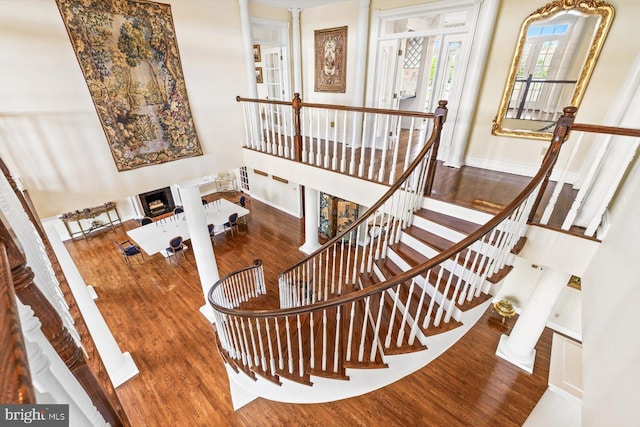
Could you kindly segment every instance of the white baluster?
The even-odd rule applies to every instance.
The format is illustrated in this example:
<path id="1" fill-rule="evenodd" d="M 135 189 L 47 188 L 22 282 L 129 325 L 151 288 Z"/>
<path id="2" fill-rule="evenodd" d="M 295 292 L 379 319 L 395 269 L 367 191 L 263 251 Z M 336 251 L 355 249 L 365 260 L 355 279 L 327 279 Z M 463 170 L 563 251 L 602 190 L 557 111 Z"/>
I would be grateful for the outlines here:
<path id="1" fill-rule="evenodd" d="M 13 229 L 24 251 L 28 265 L 34 273 L 34 283 L 56 310 L 60 316 L 65 327 L 69 330 L 77 345 L 81 347 L 81 341 L 63 294 L 59 287 L 59 283 L 55 275 L 41 238 L 5 176 L 1 176 L 0 181 L 0 209 Z"/>
<path id="2" fill-rule="evenodd" d="M 398 159 L 400 143 L 399 139 L 401 131 L 401 127 L 402 117 L 397 116 L 397 125 L 393 137 L 394 144 L 393 145 L 394 150 L 393 151 L 393 155 L 391 165 L 390 177 L 388 181 L 389 185 L 393 184 L 395 180 L 396 171 L 396 167 Z"/>
<path id="3" fill-rule="evenodd" d="M 548 224 L 549 219 L 555 208 L 559 195 L 565 184 L 569 169 L 570 168 L 581 145 L 582 140 L 584 136 L 584 132 L 581 132 L 567 160 L 564 165 L 561 173 L 555 185 L 554 189 L 547 205 L 540 220 L 540 224 Z"/>
<path id="4" fill-rule="evenodd" d="M 335 171 L 337 168 L 338 162 L 337 164 L 338 158 L 338 110 L 334 110 L 333 127 L 334 130 L 333 135 L 333 153 L 331 165 L 331 169 Z M 344 141 L 342 145 L 344 146 Z"/>
<path id="5" fill-rule="evenodd" d="M 316 147 L 316 153 L 315 166 L 322 166 L 322 140 L 320 132 L 321 132 L 320 117 L 321 112 L 319 107 L 316 110 Z"/>
<path id="6" fill-rule="evenodd" d="M 375 163 L 376 147 L 376 139 L 377 135 L 378 127 L 379 114 L 376 114 L 374 120 L 373 126 L 370 143 L 370 148 L 371 152 L 370 159 L 370 163 L 368 171 L 368 179 L 373 180 L 374 167 Z M 365 145 L 365 141 L 363 138 L 363 148 Z M 383 149 L 384 151 L 384 146 Z"/>
<path id="7" fill-rule="evenodd" d="M 329 134 L 329 110 L 325 110 L 325 122 L 324 143 L 325 141 L 324 148 L 324 156 L 323 167 L 328 169 L 329 165 L 330 157 Z M 334 126 L 335 128 L 335 121 Z M 335 137 L 334 140 L 335 143 Z"/>
<path id="8" fill-rule="evenodd" d="M 346 160 L 347 138 L 347 120 L 348 112 L 343 110 L 342 114 L 343 120 L 343 125 L 342 123 L 343 128 L 342 145 L 342 155 L 340 163 L 340 172 L 345 174 L 346 166 Z M 336 123 L 337 126 L 337 120 Z M 353 162 L 353 157 L 352 160 Z"/>
<path id="9" fill-rule="evenodd" d="M 592 164 L 588 166 L 588 170 L 584 181 L 561 227 L 564 230 L 569 230 L 578 214 L 580 208 L 591 187 L 608 149 L 612 139 L 612 135 L 607 135 L 598 149 L 594 160 Z"/>
<path id="10" fill-rule="evenodd" d="M 33 358 L 33 367 L 31 367 L 33 382 L 40 395 L 50 394 L 58 404 L 69 404 L 71 425 L 84 426 L 109 426 L 93 404 L 92 400 L 72 373 L 62 360 L 40 329 L 41 324 L 31 308 L 18 301 L 18 309 L 23 332 L 25 338 L 30 366 Z"/>
<path id="11" fill-rule="evenodd" d="M 308 160 L 307 141 L 306 132 L 305 134 L 306 128 L 306 115 L 305 110 L 300 110 L 300 124 L 301 130 L 302 146 L 301 161 L 305 164 Z"/>
<path id="12" fill-rule="evenodd" d="M 383 144 L 381 153 L 381 157 L 378 178 L 378 182 L 383 182 L 386 165 L 386 154 L 389 147 L 389 131 L 391 116 L 386 114 L 385 124 L 382 139 L 383 137 Z"/>

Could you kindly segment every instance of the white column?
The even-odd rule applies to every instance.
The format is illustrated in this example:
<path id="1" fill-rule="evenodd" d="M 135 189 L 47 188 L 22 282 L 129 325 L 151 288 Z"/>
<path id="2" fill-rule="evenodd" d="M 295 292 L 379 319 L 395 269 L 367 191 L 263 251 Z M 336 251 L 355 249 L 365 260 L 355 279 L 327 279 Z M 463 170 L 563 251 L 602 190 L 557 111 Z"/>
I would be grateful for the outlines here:
<path id="1" fill-rule="evenodd" d="M 57 257 L 61 268 L 73 295 L 79 310 L 85 321 L 88 330 L 94 342 L 96 349 L 100 355 L 108 375 L 114 387 L 119 386 L 139 373 L 137 366 L 129 352 L 122 352 L 103 316 L 99 310 L 90 291 L 67 249 L 56 230 L 55 223 L 47 220 L 43 225 L 53 250 Z"/>
<path id="2" fill-rule="evenodd" d="M 204 296 L 205 304 L 200 308 L 200 312 L 213 324 L 215 320 L 213 311 L 208 302 L 208 293 L 210 289 L 220 278 L 210 235 L 209 236 L 206 214 L 202 201 L 198 184 L 192 182 L 179 185 L 192 248 L 195 259 L 201 285 Z"/>
<path id="3" fill-rule="evenodd" d="M 319 192 L 315 189 L 305 186 L 305 241 L 304 245 L 299 248 L 304 253 L 309 254 L 315 251 L 321 246 L 318 240 L 318 224 L 319 202 Z"/>
<path id="4" fill-rule="evenodd" d="M 446 165 L 458 168 L 464 165 L 464 156 L 470 131 L 473 116 L 482 79 L 484 75 L 485 65 L 493 33 L 499 6 L 499 0 L 484 0 L 481 4 L 470 54 L 464 85 L 456 118 L 450 117 L 451 120 L 455 119 L 455 130 L 452 136 L 448 157 L 445 161 Z M 445 123 L 444 127 L 453 125 Z"/>
<path id="5" fill-rule="evenodd" d="M 34 316 L 33 310 L 18 301 L 18 309 L 23 332 L 25 338 L 31 374 L 33 378 L 33 382 L 38 394 L 38 403 L 46 403 L 69 404 L 70 426 L 109 426 L 93 404 L 92 400 L 78 381 L 56 352 L 41 330 L 41 324 L 38 318 Z M 52 398 L 55 402 L 46 402 Z"/>
<path id="6" fill-rule="evenodd" d="M 248 97 L 252 98 L 256 98 L 258 97 L 253 50 L 253 41 L 251 29 L 250 17 L 248 9 L 248 0 L 238 0 L 240 9 L 240 17 L 243 39 L 245 62 L 245 69 L 247 80 Z"/>
<path id="7" fill-rule="evenodd" d="M 302 73 L 301 50 L 301 37 L 300 18 L 301 8 L 293 8 L 289 9 L 292 17 L 293 26 L 292 27 L 292 32 L 293 40 L 292 38 L 293 61 L 294 93 L 299 93 L 304 100 L 302 92 Z"/>
<path id="8" fill-rule="evenodd" d="M 356 52 L 354 76 L 358 76 L 354 81 L 354 91 L 353 100 L 354 106 L 364 106 L 365 83 L 366 55 L 368 42 L 369 20 L 369 0 L 359 0 L 358 22 L 356 32 Z"/>
<path id="9" fill-rule="evenodd" d="M 534 290 L 517 320 L 509 336 L 502 335 L 496 353 L 497 355 L 532 374 L 535 360 L 535 346 L 545 328 L 547 321 L 560 294 L 569 281 L 571 275 L 545 266 Z"/>

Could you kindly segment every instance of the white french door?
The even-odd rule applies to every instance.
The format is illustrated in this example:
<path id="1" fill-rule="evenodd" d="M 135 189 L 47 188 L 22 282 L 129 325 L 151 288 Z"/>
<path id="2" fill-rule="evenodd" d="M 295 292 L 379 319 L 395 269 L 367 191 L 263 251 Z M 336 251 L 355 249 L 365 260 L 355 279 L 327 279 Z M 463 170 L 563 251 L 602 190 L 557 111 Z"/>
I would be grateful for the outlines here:
<path id="1" fill-rule="evenodd" d="M 446 159 L 449 153 L 450 144 L 455 127 L 455 119 L 458 110 L 470 52 L 470 42 L 478 9 L 476 2 L 462 0 L 458 2 L 434 2 L 428 6 L 414 7 L 392 10 L 381 13 L 378 23 L 378 38 L 375 53 L 375 72 L 372 101 L 373 107 L 415 111 L 433 112 L 438 105 L 439 100 L 448 100 L 448 119 L 443 131 L 438 159 Z M 410 121 L 403 121 L 401 128 L 408 128 Z M 424 127 L 425 123 L 414 123 L 414 127 Z M 445 5 L 439 8 L 439 3 Z M 376 141 L 378 148 L 380 143 Z"/>
<path id="2" fill-rule="evenodd" d="M 280 101 L 285 100 L 289 101 L 285 85 L 285 67 L 283 63 L 284 56 L 281 47 L 276 47 L 263 50 L 263 74 L 266 93 L 266 99 Z M 275 129 L 278 133 L 283 133 L 286 120 L 284 113 L 284 107 L 279 105 L 266 104 L 266 113 L 270 115 L 273 124 Z"/>

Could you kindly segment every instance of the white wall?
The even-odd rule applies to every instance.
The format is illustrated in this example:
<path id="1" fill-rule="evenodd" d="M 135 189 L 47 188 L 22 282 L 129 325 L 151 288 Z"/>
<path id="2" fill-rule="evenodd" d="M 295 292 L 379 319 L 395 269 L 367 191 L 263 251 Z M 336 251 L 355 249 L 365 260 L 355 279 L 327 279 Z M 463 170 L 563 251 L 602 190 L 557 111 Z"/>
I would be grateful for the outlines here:
<path id="1" fill-rule="evenodd" d="M 583 411 L 583 423 L 584 427 L 609 426 L 638 426 L 638 403 L 640 399 L 640 342 L 638 313 L 637 308 L 640 304 L 640 283 L 638 265 L 638 255 L 640 251 L 640 224 L 638 220 L 640 214 L 640 168 L 636 162 L 610 216 L 611 227 L 606 239 L 599 247 L 591 264 L 582 277 L 583 312 L 584 384 Z"/>
<path id="2" fill-rule="evenodd" d="M 388 190 L 386 186 L 369 181 L 314 167 L 273 156 L 264 154 L 251 150 L 245 149 L 245 159 L 247 167 L 261 170 L 288 180 L 292 183 L 306 186 L 364 206 L 371 206 Z M 264 191 L 277 191 L 272 188 L 276 183 L 269 176 L 267 181 L 263 179 L 259 185 L 264 185 Z M 254 175 L 250 175 L 251 193 L 254 197 L 255 179 Z"/>
<path id="3" fill-rule="evenodd" d="M 274 179 L 272 174 L 265 176 L 255 173 L 253 168 L 247 168 L 250 186 L 251 196 L 253 198 L 259 200 L 298 218 L 302 218 L 302 212 L 300 196 L 300 186 L 296 183 L 290 181 L 287 183 Z M 282 176 L 276 175 L 277 177 L 285 179 Z"/>
<path id="4" fill-rule="evenodd" d="M 357 40 L 358 0 L 352 0 L 303 10 L 301 14 L 301 43 L 302 76 L 304 92 L 302 97 L 303 101 L 309 102 L 350 105 L 354 105 L 353 96 L 353 89 L 355 80 L 364 78 L 364 76 L 354 76 Z M 315 73 L 314 42 L 314 31 L 343 26 L 347 26 L 347 48 L 346 93 L 320 92 L 314 92 Z"/>
<path id="5" fill-rule="evenodd" d="M 235 100 L 235 95 L 246 94 L 238 2 L 232 0 L 219 1 L 191 0 L 170 1 L 191 109 L 204 155 L 124 172 L 117 171 L 61 17 L 54 1 L 4 0 L 0 9 L 0 154 L 15 175 L 29 191 L 38 212 L 43 217 L 86 207 L 167 186 L 173 183 L 241 166 L 241 107 Z"/>

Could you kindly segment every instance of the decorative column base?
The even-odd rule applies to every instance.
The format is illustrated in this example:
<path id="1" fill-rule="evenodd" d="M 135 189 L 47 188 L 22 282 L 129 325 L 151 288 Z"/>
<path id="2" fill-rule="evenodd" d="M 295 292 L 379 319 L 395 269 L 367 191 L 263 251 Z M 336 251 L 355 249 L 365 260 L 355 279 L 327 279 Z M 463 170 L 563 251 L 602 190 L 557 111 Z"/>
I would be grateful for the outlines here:
<path id="1" fill-rule="evenodd" d="M 199 310 L 204 317 L 210 322 L 208 323 L 214 324 L 215 322 L 215 316 L 212 308 L 208 303 L 204 305 L 199 309 Z"/>
<path id="2" fill-rule="evenodd" d="M 508 347 L 509 341 L 509 336 L 503 334 L 500 339 L 498 347 L 496 351 L 496 355 L 513 364 L 531 374 L 533 373 L 533 369 L 535 360 L 536 351 L 537 350 L 533 349 L 530 354 L 525 356 L 519 355 L 515 355 L 511 352 L 510 352 Z"/>
<path id="3" fill-rule="evenodd" d="M 121 354 L 120 363 L 115 370 L 113 366 L 109 366 L 110 370 L 106 370 L 111 380 L 114 387 L 118 387 L 139 374 L 139 370 L 134 360 L 129 352 L 124 352 Z"/>
<path id="4" fill-rule="evenodd" d="M 312 253 L 322 246 L 319 243 L 315 242 L 305 242 L 305 244 L 298 249 L 308 255 Z"/>

